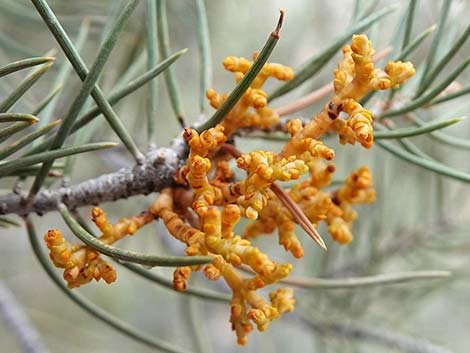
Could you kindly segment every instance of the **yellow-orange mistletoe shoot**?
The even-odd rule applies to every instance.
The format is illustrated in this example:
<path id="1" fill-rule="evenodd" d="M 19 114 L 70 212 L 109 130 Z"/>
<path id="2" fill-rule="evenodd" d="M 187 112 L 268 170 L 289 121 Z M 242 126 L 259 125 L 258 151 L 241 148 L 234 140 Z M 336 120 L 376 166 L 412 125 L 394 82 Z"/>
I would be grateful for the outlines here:
<path id="1" fill-rule="evenodd" d="M 157 218 L 161 219 L 172 236 L 185 244 L 187 256 L 204 255 L 212 257 L 213 261 L 208 265 L 178 267 L 174 273 L 174 289 L 184 292 L 190 285 L 191 273 L 201 270 L 209 280 L 224 279 L 233 292 L 230 307 L 230 322 L 240 344 L 244 344 L 255 325 L 262 332 L 282 314 L 294 310 L 295 298 L 291 288 L 278 288 L 270 292 L 269 298 L 264 298 L 257 290 L 281 281 L 293 270 L 291 263 L 277 263 L 250 242 L 258 235 L 278 232 L 279 243 L 296 258 L 302 258 L 304 251 L 296 233 L 296 224 L 313 227 L 324 221 L 334 241 L 345 245 L 353 240 L 352 223 L 358 216 L 352 205 L 373 202 L 375 195 L 371 173 L 366 166 L 360 166 L 347 177 L 344 184 L 336 189 L 327 189 L 338 167 L 332 162 L 336 153 L 320 140 L 326 132 L 338 133 L 341 143 L 358 143 L 369 149 L 373 144 L 373 115 L 358 102 L 369 92 L 397 87 L 414 74 L 412 63 L 389 62 L 383 70 L 375 68 L 372 59 L 374 52 L 371 43 L 365 35 L 353 35 L 351 44 L 343 48 L 343 57 L 334 71 L 334 94 L 305 127 L 299 119 L 290 120 L 284 127 L 291 137 L 279 151 L 258 150 L 242 154 L 233 146 L 226 145 L 242 128 L 269 129 L 280 122 L 276 109 L 268 106 L 267 95 L 262 89 L 266 79 L 291 80 L 294 74 L 290 68 L 279 64 L 266 64 L 240 100 L 219 125 L 199 133 L 192 129 L 185 129 L 183 136 L 189 147 L 189 153 L 186 163 L 175 176 L 178 185 L 163 189 L 149 209 L 138 216 L 122 220 L 115 225 L 110 224 L 102 210 L 96 207 L 91 216 L 102 233 L 101 241 L 110 244 Z M 55 266 L 65 269 L 65 277 L 72 288 L 92 280 L 102 278 L 107 282 L 115 281 L 115 271 L 93 250 L 84 246 L 70 246 L 57 231 L 49 231 L 45 239 Z M 245 58 L 227 57 L 223 63 L 225 68 L 234 74 L 236 82 L 241 80 L 253 63 Z M 207 97 L 214 108 L 219 108 L 227 97 L 212 89 L 207 91 Z M 235 155 L 236 159 L 234 164 L 245 176 L 237 180 L 229 162 Z M 241 233 L 235 228 L 243 217 L 252 221 Z M 282 189 L 280 182 L 299 180 L 288 188 Z M 250 270 L 251 275 L 242 275 L 240 267 Z"/>

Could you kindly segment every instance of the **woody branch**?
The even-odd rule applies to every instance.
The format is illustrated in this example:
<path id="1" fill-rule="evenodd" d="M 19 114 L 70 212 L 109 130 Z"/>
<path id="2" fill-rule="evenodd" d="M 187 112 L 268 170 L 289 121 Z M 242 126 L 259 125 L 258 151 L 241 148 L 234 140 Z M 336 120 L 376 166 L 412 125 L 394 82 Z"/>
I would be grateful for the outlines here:
<path id="1" fill-rule="evenodd" d="M 32 203 L 28 206 L 26 194 L 13 192 L 0 197 L 0 214 L 16 214 L 22 216 L 32 213 L 42 215 L 48 212 L 56 210 L 59 203 L 63 203 L 70 208 L 74 208 L 91 205 L 96 205 L 108 201 L 113 201 L 137 195 L 144 195 L 158 191 L 173 184 L 173 174 L 185 161 L 185 154 L 186 146 L 182 141 L 176 140 L 172 147 L 153 149 L 148 152 L 143 163 L 132 167 L 124 168 L 112 173 L 107 174 L 73 185 L 53 190 L 43 190 L 36 195 Z"/>

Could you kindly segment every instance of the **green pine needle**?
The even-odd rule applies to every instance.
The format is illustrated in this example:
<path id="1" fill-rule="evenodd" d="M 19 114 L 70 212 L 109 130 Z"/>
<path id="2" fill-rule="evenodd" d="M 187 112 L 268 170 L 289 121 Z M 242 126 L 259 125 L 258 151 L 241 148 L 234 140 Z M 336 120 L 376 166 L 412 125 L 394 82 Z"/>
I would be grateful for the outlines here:
<path id="1" fill-rule="evenodd" d="M 187 52 L 187 48 L 177 52 L 165 60 L 161 62 L 154 68 L 142 74 L 127 84 L 118 88 L 114 93 L 112 93 L 106 98 L 109 104 L 113 105 L 137 90 L 164 71 L 183 54 Z M 94 107 L 86 112 L 76 121 L 71 130 L 70 134 L 74 133 L 85 126 L 102 113 L 99 107 Z M 45 141 L 40 144 L 27 153 L 30 154 L 41 152 L 47 149 L 51 146 L 51 141 Z"/>
<path id="2" fill-rule="evenodd" d="M 270 34 L 263 48 L 250 68 L 243 77 L 218 110 L 204 123 L 200 126 L 196 127 L 196 129 L 199 133 L 213 127 L 221 122 L 236 104 L 255 79 L 268 59 L 276 45 L 279 39 L 279 32 L 282 26 L 284 13 L 282 11 L 275 31 Z"/>
<path id="3" fill-rule="evenodd" d="M 464 88 L 453 93 L 443 95 L 442 97 L 438 97 L 430 101 L 429 105 L 431 106 L 439 104 L 460 97 L 469 93 L 470 93 L 470 86 L 468 86 Z"/>
<path id="4" fill-rule="evenodd" d="M 55 284 L 60 288 L 63 293 L 83 309 L 96 318 L 116 329 L 120 332 L 137 341 L 147 345 L 160 351 L 171 353 L 189 353 L 189 351 L 183 349 L 175 346 L 167 342 L 149 335 L 144 334 L 141 329 L 135 328 L 125 322 L 110 314 L 94 304 L 86 298 L 82 296 L 75 291 L 68 289 L 63 280 L 56 272 L 52 266 L 49 257 L 43 254 L 38 240 L 39 238 L 30 219 L 26 217 L 25 221 L 29 239 L 32 249 L 37 259 L 45 271 Z"/>
<path id="5" fill-rule="evenodd" d="M 50 7 L 45 0 L 31 0 L 51 32 L 52 33 L 82 81 L 85 81 L 89 73 L 85 64 L 65 31 Z M 116 133 L 133 156 L 140 163 L 143 159 L 143 155 L 138 149 L 127 130 L 117 116 L 110 105 L 106 100 L 103 93 L 99 87 L 95 85 L 91 92 L 92 97 L 100 108 L 112 128 Z M 114 43 L 117 38 L 113 38 L 113 33 L 110 33 L 109 43 Z M 118 32 L 123 23 L 118 23 Z M 135 2 L 131 2 L 132 7 Z"/>
<path id="6" fill-rule="evenodd" d="M 40 137 L 44 135 L 59 124 L 61 121 L 60 119 L 51 123 L 28 134 L 11 144 L 5 147 L 0 149 L 0 160 L 1 160 L 9 156 L 25 146 L 26 146 Z"/>
<path id="7" fill-rule="evenodd" d="M 355 0 L 354 2 L 352 18 L 351 22 L 353 23 L 356 22 L 359 17 L 359 13 L 361 6 L 361 0 Z"/>
<path id="8" fill-rule="evenodd" d="M 443 164 L 439 162 L 426 159 L 407 152 L 400 148 L 389 142 L 379 140 L 375 142 L 381 147 L 393 154 L 397 157 L 413 164 L 420 167 L 434 172 L 441 175 L 449 177 L 456 180 L 462 181 L 466 183 L 470 183 L 470 174 L 456 170 Z"/>
<path id="9" fill-rule="evenodd" d="M 53 57 L 33 57 L 35 58 L 30 58 L 21 60 L 19 61 L 13 62 L 2 67 L 0 67 L 0 77 L 2 77 L 10 74 L 30 67 L 44 64 L 50 62 L 52 62 L 56 59 Z"/>
<path id="10" fill-rule="evenodd" d="M 72 68 L 69 61 L 64 60 L 59 67 L 58 71 L 52 85 L 54 87 L 64 86 L 69 78 Z M 81 23 L 77 37 L 75 41 L 76 45 L 76 49 L 79 53 L 81 51 L 88 37 L 90 26 L 90 18 L 85 18 Z M 40 122 L 39 126 L 42 126 L 48 123 L 52 117 L 56 107 L 59 101 L 59 96 L 57 95 L 52 98 L 52 101 L 45 107 L 42 115 L 44 118 Z"/>
<path id="11" fill-rule="evenodd" d="M 437 77 L 443 69 L 451 60 L 464 44 L 470 35 L 470 25 L 468 25 L 466 29 L 462 35 L 456 40 L 454 44 L 449 50 L 442 58 L 422 81 L 419 89 L 417 93 L 416 92 L 416 97 L 418 97 L 427 90 Z"/>
<path id="12" fill-rule="evenodd" d="M 125 69 L 124 71 L 119 77 L 115 84 L 111 89 L 112 93 L 121 88 L 137 76 L 141 74 L 145 70 L 147 63 L 147 50 L 144 48 L 139 48 L 137 54 L 133 56 L 133 59 Z"/>
<path id="13" fill-rule="evenodd" d="M 30 124 L 33 124 L 38 122 L 39 120 L 40 119 L 35 116 L 30 114 L 18 113 L 0 113 L 0 123 L 15 122 L 26 122 Z"/>
<path id="14" fill-rule="evenodd" d="M 374 139 L 393 139 L 416 136 L 429 133 L 430 132 L 441 129 L 461 121 L 466 117 L 459 117 L 443 121 L 435 122 L 424 124 L 418 128 L 411 128 L 395 129 L 388 131 L 383 130 L 374 132 Z"/>
<path id="15" fill-rule="evenodd" d="M 91 92 L 95 87 L 95 85 L 116 43 L 121 30 L 128 19 L 138 4 L 140 0 L 133 0 L 126 7 L 120 15 L 113 28 L 102 45 L 98 53 L 97 57 L 85 79 L 81 88 L 62 123 L 51 145 L 51 149 L 56 149 L 62 146 L 88 97 Z M 49 170 L 53 162 L 52 160 L 43 165 L 43 167 L 35 179 L 33 185 L 30 190 L 30 197 L 38 192 L 48 174 Z M 138 150 L 134 142 L 130 138 L 130 151 L 136 159 L 142 158 L 142 154 Z"/>
<path id="16" fill-rule="evenodd" d="M 435 140 L 453 147 L 460 149 L 470 150 L 470 139 L 466 139 L 460 138 L 453 136 L 448 135 L 442 132 L 435 131 L 427 135 Z M 426 125 L 426 123 L 420 119 L 413 115 L 412 119 L 415 124 L 421 127 Z"/>
<path id="17" fill-rule="evenodd" d="M 158 46 L 161 58 L 165 59 L 169 57 L 170 48 L 169 39 L 169 31 L 167 19 L 167 4 L 166 0 L 156 0 L 157 22 L 158 29 L 157 33 L 158 37 Z M 185 127 L 184 112 L 180 96 L 179 88 L 172 68 L 169 68 L 164 74 L 167 88 L 170 99 L 171 105 L 178 121 L 183 128 Z"/>
<path id="18" fill-rule="evenodd" d="M 361 20 L 371 15 L 378 5 L 380 1 L 381 0 L 372 0 L 369 5 L 360 12 L 359 17 Z"/>
<path id="19" fill-rule="evenodd" d="M 419 280 L 424 280 L 447 279 L 453 275 L 450 271 L 408 271 L 404 272 L 399 272 L 359 277 L 343 278 L 320 278 L 308 277 L 288 278 L 280 281 L 283 283 L 294 286 L 307 289 L 323 290 L 344 289 L 351 289 L 366 288 L 376 286 L 383 286 L 407 283 L 414 284 Z"/>
<path id="20" fill-rule="evenodd" d="M 39 115 L 54 99 L 60 92 L 63 86 L 61 83 L 60 85 L 56 86 L 47 96 L 42 99 L 32 111 L 31 115 Z M 40 127 L 43 124 L 39 124 Z M 42 120 L 47 120 L 45 119 L 44 119 Z"/>
<path id="21" fill-rule="evenodd" d="M 433 66 L 436 54 L 439 49 L 440 41 L 442 37 L 449 12 L 450 7 L 452 0 L 443 0 L 442 10 L 440 11 L 439 18 L 440 18 L 435 36 L 432 41 L 430 50 L 426 56 L 426 60 L 425 64 L 421 78 L 420 86 L 428 79 L 428 75 Z"/>
<path id="22" fill-rule="evenodd" d="M 125 85 L 118 89 L 107 98 L 108 102 L 113 105 L 137 90 L 156 77 L 163 72 L 188 50 L 186 49 L 182 49 L 161 62 L 156 66 L 140 75 Z M 71 132 L 73 133 L 87 124 L 96 117 L 101 114 L 99 107 L 95 107 L 86 112 L 74 125 Z"/>
<path id="23" fill-rule="evenodd" d="M 157 15 L 156 0 L 147 0 L 146 12 L 147 42 L 147 70 L 150 70 L 157 65 L 158 59 L 157 36 Z M 158 84 L 156 79 L 149 82 L 149 91 L 147 99 L 147 140 L 152 141 L 155 131 L 155 122 L 157 115 Z"/>
<path id="24" fill-rule="evenodd" d="M 24 177 L 34 176 L 38 173 L 41 168 L 41 164 L 36 164 L 38 165 L 33 165 L 17 169 L 16 169 L 10 173 L 6 174 L 5 177 L 13 176 Z M 48 177 L 62 177 L 63 175 L 64 163 L 56 161 L 52 167 L 50 172 L 49 173 Z"/>
<path id="25" fill-rule="evenodd" d="M 28 122 L 18 122 L 9 126 L 4 128 L 0 128 L 0 143 L 4 142 L 6 140 L 16 133 L 25 129 L 31 126 L 35 122 L 31 121 L 26 121 Z"/>
<path id="26" fill-rule="evenodd" d="M 16 102 L 46 73 L 52 66 L 53 62 L 43 65 L 36 69 L 21 82 L 15 90 L 0 103 L 0 113 L 6 112 L 13 107 Z"/>
<path id="27" fill-rule="evenodd" d="M 210 39 L 207 15 L 206 11 L 205 0 L 196 0 L 195 2 L 197 21 L 198 21 L 197 32 L 198 45 L 200 58 L 200 88 L 199 95 L 200 93 L 199 101 L 200 111 L 204 112 L 207 105 L 207 100 L 205 94 L 208 89 L 212 86 L 212 67 L 211 50 Z"/>
<path id="28" fill-rule="evenodd" d="M 212 258 L 204 256 L 166 256 L 168 257 L 149 254 L 132 252 L 115 247 L 102 242 L 86 231 L 72 216 L 66 206 L 62 204 L 63 205 L 59 205 L 59 211 L 72 232 L 84 243 L 97 251 L 113 258 L 117 260 L 129 262 L 151 267 L 158 266 L 174 267 L 181 266 L 187 266 L 204 264 L 212 262 Z"/>
<path id="29" fill-rule="evenodd" d="M 401 108 L 394 110 L 388 111 L 381 115 L 382 118 L 398 116 L 403 114 L 414 110 L 424 105 L 429 102 L 434 98 L 440 93 L 460 75 L 466 68 L 470 63 L 470 58 L 469 58 L 458 66 L 448 77 L 427 94 L 415 99 L 410 103 Z"/>
<path id="30" fill-rule="evenodd" d="M 405 23 L 405 30 L 401 48 L 404 49 L 409 43 L 411 36 L 415 12 L 417 1 L 418 0 L 410 0 L 406 13 L 407 13 L 407 15 Z"/>
<path id="31" fill-rule="evenodd" d="M 47 162 L 73 154 L 77 154 L 109 148 L 114 147 L 118 144 L 110 142 L 102 142 L 100 143 L 92 143 L 80 146 L 66 147 L 65 148 L 48 151 L 36 154 L 31 156 L 23 157 L 10 161 L 0 162 L 0 177 L 10 174 L 16 170 L 25 167 L 35 164 Z"/>
<path id="32" fill-rule="evenodd" d="M 414 38 L 413 41 L 406 46 L 402 50 L 393 61 L 401 61 L 406 59 L 424 40 L 435 30 L 436 26 L 437 25 L 433 25 L 427 29 Z"/>

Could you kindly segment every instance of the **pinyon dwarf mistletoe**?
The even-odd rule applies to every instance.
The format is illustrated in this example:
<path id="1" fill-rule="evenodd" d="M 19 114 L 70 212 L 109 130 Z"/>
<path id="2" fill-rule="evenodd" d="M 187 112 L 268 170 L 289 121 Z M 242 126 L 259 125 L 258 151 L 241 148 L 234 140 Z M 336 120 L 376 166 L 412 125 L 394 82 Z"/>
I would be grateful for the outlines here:
<path id="1" fill-rule="evenodd" d="M 74 43 L 46 0 L 30 0 L 83 83 L 60 120 L 42 121 L 43 112 L 52 112 L 62 85 L 53 90 L 30 114 L 11 111 L 16 102 L 55 62 L 54 53 L 18 61 L 0 67 L 0 77 L 38 65 L 0 105 L 0 123 L 12 123 L 0 129 L 0 143 L 24 130 L 23 136 L 14 142 L 0 146 L 0 177 L 18 177 L 13 192 L 0 196 L 0 226 L 17 223 L 7 216 L 14 213 L 24 220 L 35 255 L 50 277 L 75 301 L 91 313 L 126 334 L 148 345 L 168 352 L 184 352 L 180 348 L 148 336 L 101 311 L 76 293 L 76 288 L 101 280 L 110 285 L 118 280 L 121 265 L 156 283 L 193 296 L 227 303 L 227 315 L 238 344 L 245 345 L 252 330 L 266 331 L 273 321 L 295 310 L 297 298 L 293 287 L 325 286 L 335 288 L 401 282 L 406 278 L 447 277 L 448 273 L 401 274 L 391 278 L 321 279 L 313 284 L 288 277 L 306 253 L 306 246 L 318 246 L 323 249 L 346 246 L 361 236 L 353 231 L 356 220 L 371 221 L 367 216 L 357 215 L 361 205 L 375 203 L 377 194 L 372 173 L 366 163 L 357 158 L 354 170 L 334 161 L 343 150 L 331 147 L 331 137 L 336 135 L 340 144 L 372 149 L 377 144 L 406 161 L 443 175 L 468 183 L 470 175 L 431 159 L 405 138 L 435 131 L 455 123 L 462 119 L 425 122 L 414 116 L 415 111 L 464 95 L 468 88 L 447 91 L 469 63 L 468 59 L 454 68 L 447 78 L 433 86 L 434 78 L 465 42 L 469 29 L 439 58 L 428 59 L 422 72 L 406 59 L 433 30 L 411 39 L 412 16 L 404 17 L 406 30 L 398 47 L 389 46 L 377 53 L 365 30 L 394 9 L 388 8 L 358 16 L 346 33 L 298 69 L 268 60 L 279 40 L 285 13 L 281 9 L 278 23 L 261 50 L 253 53 L 251 58 L 229 56 L 222 60 L 223 68 L 234 76 L 235 86 L 229 94 L 210 86 L 208 27 L 203 0 L 195 1 L 198 19 L 198 37 L 201 56 L 201 117 L 190 123 L 184 113 L 173 64 L 186 50 L 171 55 L 165 0 L 146 0 L 147 30 L 147 71 L 118 85 L 106 97 L 97 83 L 120 33 L 138 5 L 138 0 L 130 0 L 109 24 L 94 63 L 88 68 Z M 114 104 L 148 82 L 150 95 L 157 93 L 155 77 L 163 72 L 170 101 L 181 130 L 168 147 L 151 147 L 143 154 L 114 109 Z M 89 143 L 92 135 L 86 128 L 101 113 L 135 161 L 135 165 L 72 185 L 68 180 L 76 154 L 113 147 L 113 143 Z M 137 237 L 141 228 L 152 223 L 163 224 L 167 234 L 184 245 L 184 254 L 164 256 L 121 249 L 116 244 L 125 237 Z M 336 53 L 341 55 L 327 85 L 279 108 L 271 101 L 290 92 L 315 75 Z M 150 194 L 151 203 L 143 205 L 137 214 L 121 214 L 125 217 L 113 222 L 114 214 L 108 218 L 105 202 Z M 49 223 L 41 244 L 33 223 L 33 214 L 41 215 L 57 210 L 70 231 Z M 256 244 L 262 235 L 277 235 L 276 241 L 285 251 L 290 261 L 278 261 L 276 255 Z M 225 293 L 195 286 L 191 279 L 199 273 L 229 290 Z M 277 148 L 250 149 L 238 144 L 242 139 L 278 140 Z M 151 271 L 157 266 L 174 267 L 172 282 Z M 415 127 L 396 128 L 390 118 L 404 115 Z M 297 112 L 320 101 L 321 107 L 307 119 Z M 156 132 L 150 113 L 146 123 L 149 140 Z M 77 210 L 83 206 L 94 206 L 86 219 Z M 90 25 L 85 19 L 80 33 L 85 37 Z M 14 153 L 29 145 L 31 150 L 21 156 Z M 63 185 L 57 188 L 51 185 L 58 178 L 63 178 Z M 408 84 L 416 96 L 404 97 Z M 272 92 L 267 87 L 267 82 L 279 84 Z M 385 139 L 398 139 L 403 148 L 389 142 Z M 408 15 L 417 2 L 410 0 Z M 95 108 L 87 104 L 89 96 L 96 104 Z M 149 99 L 149 110 L 155 109 L 155 102 Z M 347 176 L 341 180 L 334 179 L 336 173 Z M 47 248 L 49 259 L 45 256 L 41 247 Z M 302 241 L 306 234 L 313 242 Z M 65 157 L 65 165 L 55 161 Z M 210 118 L 205 106 L 211 106 Z M 157 49 L 162 60 L 157 62 Z M 76 235 L 78 241 L 67 240 Z"/>
<path id="2" fill-rule="evenodd" d="M 183 137 L 189 147 L 188 163 L 180 168 L 175 176 L 175 186 L 162 189 L 154 204 L 147 210 L 129 219 L 123 219 L 115 225 L 110 224 L 101 208 L 93 208 L 92 219 L 102 234 L 98 239 L 105 244 L 112 244 L 127 235 L 134 235 L 139 228 L 157 219 L 161 219 L 171 235 L 187 245 L 186 252 L 188 256 L 210 256 L 211 264 L 179 267 L 174 271 L 174 288 L 179 291 L 186 290 L 191 272 L 201 270 L 208 279 L 215 280 L 222 276 L 232 291 L 230 322 L 240 344 L 246 344 L 247 334 L 253 329 L 252 321 L 261 332 L 282 313 L 294 311 L 295 298 L 292 288 L 281 288 L 269 293 L 270 302 L 258 294 L 257 290 L 287 277 L 292 268 L 291 263 L 277 264 L 250 243 L 249 238 L 279 230 L 279 243 L 297 258 L 303 257 L 303 251 L 294 229 L 296 223 L 312 230 L 312 238 L 326 249 L 325 243 L 312 226 L 324 220 L 334 241 L 344 244 L 352 241 L 351 226 L 357 215 L 351 205 L 374 201 L 375 195 L 371 174 L 364 165 L 349 176 L 342 187 L 330 192 L 322 191 L 329 185 L 336 166 L 327 162 L 334 158 L 334 151 L 321 142 L 321 137 L 328 132 L 337 132 L 342 143 L 359 143 L 369 149 L 373 144 L 372 113 L 358 103 L 366 94 L 378 90 L 397 88 L 416 72 L 410 62 L 389 62 L 383 70 L 375 68 L 372 58 L 375 52 L 366 35 L 353 35 L 351 45 L 343 46 L 343 57 L 334 73 L 334 94 L 321 111 L 303 127 L 301 120 L 290 120 L 284 128 L 291 136 L 280 152 L 258 150 L 245 154 L 234 152 L 234 146 L 225 148 L 227 141 L 242 128 L 273 129 L 279 122 L 279 114 L 267 105 L 267 95 L 261 88 L 269 77 L 287 81 L 295 76 L 291 68 L 278 64 L 265 64 L 231 111 L 214 127 L 198 132 L 190 127 L 184 130 Z M 118 278 L 112 265 L 101 259 L 99 252 L 90 247 L 68 244 L 58 230 L 49 230 L 44 238 L 55 266 L 64 269 L 64 277 L 70 289 L 101 278 L 109 284 Z M 240 82 L 254 64 L 245 58 L 227 57 L 223 63 L 226 69 L 234 73 L 236 81 Z M 206 94 L 212 106 L 218 110 L 228 97 L 210 89 Z M 234 227 L 242 216 L 253 220 L 242 236 L 235 234 Z M 228 162 L 235 156 L 237 167 L 248 172 L 245 179 L 237 181 Z M 310 177 L 286 191 L 274 183 L 300 179 L 305 173 Z M 237 268 L 243 266 L 249 267 L 253 275 L 245 278 Z M 281 22 L 271 36 L 278 36 Z M 339 117 L 342 112 L 346 114 L 345 118 Z"/>

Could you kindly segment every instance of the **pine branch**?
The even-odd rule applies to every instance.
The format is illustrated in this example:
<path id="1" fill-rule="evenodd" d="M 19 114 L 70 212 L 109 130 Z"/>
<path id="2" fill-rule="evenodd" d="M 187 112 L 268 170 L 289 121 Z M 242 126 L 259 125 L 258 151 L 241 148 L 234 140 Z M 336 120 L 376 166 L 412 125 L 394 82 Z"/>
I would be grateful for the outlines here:
<path id="1" fill-rule="evenodd" d="M 163 188 L 173 184 L 173 174 L 179 167 L 185 163 L 185 155 L 186 145 L 180 140 L 176 140 L 172 148 L 161 148 L 150 150 L 141 165 L 122 169 L 113 173 L 105 174 L 100 176 L 69 187 L 64 187 L 54 190 L 45 190 L 40 192 L 35 196 L 31 205 L 27 206 L 27 195 L 12 193 L 0 197 L 0 214 L 11 214 L 26 215 L 30 213 L 36 213 L 40 215 L 56 210 L 59 203 L 63 203 L 71 209 L 88 205 L 96 205 L 108 201 L 113 201 L 137 195 L 146 195 L 152 192 L 158 192 Z"/>

